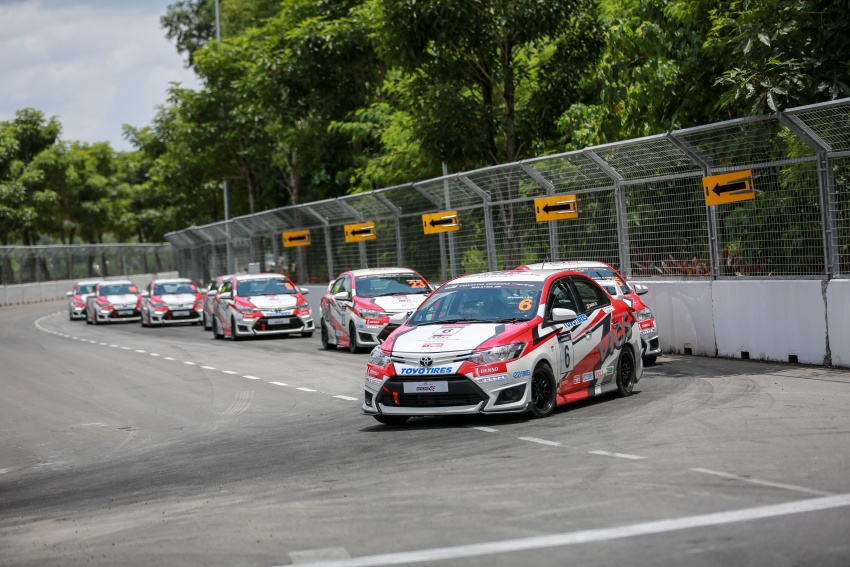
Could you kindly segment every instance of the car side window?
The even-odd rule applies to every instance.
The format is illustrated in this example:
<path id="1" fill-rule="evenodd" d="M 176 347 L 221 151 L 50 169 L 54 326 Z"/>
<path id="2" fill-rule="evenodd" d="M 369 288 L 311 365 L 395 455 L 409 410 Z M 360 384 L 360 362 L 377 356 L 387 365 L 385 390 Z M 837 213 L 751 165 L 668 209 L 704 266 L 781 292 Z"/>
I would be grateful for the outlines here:
<path id="1" fill-rule="evenodd" d="M 550 289 L 550 295 L 549 299 L 550 303 L 549 308 L 564 308 L 572 310 L 578 313 L 581 311 L 575 299 L 572 291 L 569 285 L 569 282 L 565 277 L 553 283 Z"/>
<path id="2" fill-rule="evenodd" d="M 578 295 L 584 307 L 584 312 L 588 312 L 610 304 L 610 298 L 600 286 L 591 280 L 581 277 L 574 277 L 572 281 Z"/>
<path id="3" fill-rule="evenodd" d="M 334 283 L 332 289 L 332 293 L 335 294 L 344 291 L 343 286 L 345 278 L 343 277 L 339 277 Z"/>
<path id="4" fill-rule="evenodd" d="M 339 291 L 343 291 L 346 292 L 350 294 L 352 289 L 350 278 L 349 276 L 343 276 L 342 289 Z"/>

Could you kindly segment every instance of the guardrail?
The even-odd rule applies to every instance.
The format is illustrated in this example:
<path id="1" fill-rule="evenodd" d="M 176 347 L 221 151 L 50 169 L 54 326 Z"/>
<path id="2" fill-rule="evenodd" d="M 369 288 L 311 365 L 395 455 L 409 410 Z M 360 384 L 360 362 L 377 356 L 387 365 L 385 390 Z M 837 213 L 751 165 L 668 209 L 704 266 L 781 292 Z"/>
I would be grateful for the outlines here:
<path id="1" fill-rule="evenodd" d="M 727 279 L 834 279 L 850 274 L 850 98 L 774 114 L 730 121 L 513 163 L 332 199 L 276 209 L 167 234 L 165 238 L 176 247 L 180 273 L 203 282 L 222 273 L 243 270 L 250 262 L 290 274 L 301 283 L 326 281 L 345 269 L 399 265 L 413 267 L 431 280 L 440 281 L 465 273 L 512 268 L 520 264 L 562 259 L 590 259 L 608 261 L 630 278 Z M 541 211 L 561 220 L 538 222 Z M 435 234 L 426 234 L 429 222 Z"/>

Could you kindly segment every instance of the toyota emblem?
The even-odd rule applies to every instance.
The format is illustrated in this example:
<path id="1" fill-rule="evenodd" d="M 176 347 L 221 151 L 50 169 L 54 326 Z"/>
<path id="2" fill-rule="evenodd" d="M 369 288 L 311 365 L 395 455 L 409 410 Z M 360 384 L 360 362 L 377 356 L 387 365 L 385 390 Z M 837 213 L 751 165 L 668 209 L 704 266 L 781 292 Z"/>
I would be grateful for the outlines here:
<path id="1" fill-rule="evenodd" d="M 433 359 L 430 357 L 425 356 L 427 357 L 424 357 L 420 358 L 419 363 L 420 366 L 425 368 L 430 367 L 433 365 Z"/>

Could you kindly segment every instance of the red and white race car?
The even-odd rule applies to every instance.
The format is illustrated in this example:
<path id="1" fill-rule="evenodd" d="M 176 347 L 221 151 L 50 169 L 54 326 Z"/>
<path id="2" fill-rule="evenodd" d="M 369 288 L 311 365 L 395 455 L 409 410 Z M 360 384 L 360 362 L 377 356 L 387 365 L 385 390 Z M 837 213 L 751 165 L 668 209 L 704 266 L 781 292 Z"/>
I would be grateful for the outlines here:
<path id="1" fill-rule="evenodd" d="M 655 318 L 651 310 L 639 296 L 647 293 L 648 289 L 645 285 L 637 284 L 631 284 L 624 279 L 616 269 L 607 263 L 595 261 L 556 261 L 524 266 L 517 269 L 573 270 L 583 272 L 596 280 L 616 298 L 617 290 L 612 288 L 616 285 L 623 297 L 632 304 L 638 320 L 643 351 L 642 359 L 645 366 L 653 365 L 661 352 L 658 329 Z"/>
<path id="2" fill-rule="evenodd" d="M 310 291 L 306 288 L 299 288 L 286 276 L 273 273 L 247 275 L 233 275 L 225 279 L 213 302 L 213 332 L 216 339 L 228 337 L 235 341 L 245 337 L 269 335 L 299 334 L 305 337 L 311 337 L 315 328 L 309 304 L 303 296 Z"/>
<path id="3" fill-rule="evenodd" d="M 68 306 L 69 320 L 86 319 L 86 298 L 94 292 L 95 284 L 101 280 L 85 280 L 76 282 L 72 290 L 66 293 L 69 299 Z"/>
<path id="4" fill-rule="evenodd" d="M 378 344 L 403 322 L 425 299 L 433 289 L 422 276 L 412 269 L 392 267 L 355 270 L 344 272 L 330 284 L 321 301 L 321 334 L 323 349 L 333 349 L 339 346 L 348 347 L 351 352 L 358 352 L 361 347 L 370 347 Z"/>
<path id="5" fill-rule="evenodd" d="M 530 412 L 533 417 L 546 417 L 559 405 L 612 392 L 629 397 L 642 374 L 640 334 L 634 308 L 623 299 L 613 298 L 594 279 L 580 272 L 568 270 L 537 270 L 525 269 L 463 276 L 450 281 L 434 291 L 412 316 L 371 353 L 365 376 L 365 399 L 360 411 L 385 424 L 399 424 L 414 416 Z"/>
<path id="6" fill-rule="evenodd" d="M 200 324 L 203 319 L 203 296 L 195 282 L 187 278 L 170 278 L 168 279 L 155 279 L 151 281 L 147 289 L 142 292 L 141 311 L 141 326 L 148 327 L 190 323 L 194 325 Z"/>
<path id="7" fill-rule="evenodd" d="M 225 280 L 233 276 L 230 275 L 221 275 L 214 277 L 208 284 L 206 288 L 203 292 L 203 324 L 204 330 L 212 330 L 213 326 L 213 305 L 214 299 Z"/>
<path id="8" fill-rule="evenodd" d="M 86 299 L 86 323 L 91 324 L 97 324 L 121 321 L 140 321 L 140 309 L 141 295 L 139 289 L 132 281 L 126 280 L 96 282 L 93 292 Z"/>

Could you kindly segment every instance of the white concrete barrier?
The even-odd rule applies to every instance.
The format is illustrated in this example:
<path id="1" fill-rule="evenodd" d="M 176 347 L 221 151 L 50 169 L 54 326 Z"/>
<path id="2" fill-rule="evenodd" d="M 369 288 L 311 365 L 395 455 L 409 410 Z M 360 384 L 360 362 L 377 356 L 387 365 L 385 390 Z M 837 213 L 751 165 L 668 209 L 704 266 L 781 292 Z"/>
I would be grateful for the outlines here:
<path id="1" fill-rule="evenodd" d="M 833 280 L 828 283 L 826 298 L 828 307 L 827 316 L 827 326 L 828 340 L 833 366 L 850 367 L 850 280 Z"/>
<path id="2" fill-rule="evenodd" d="M 711 282 L 687 281 L 640 281 L 651 290 L 640 298 L 650 307 L 655 316 L 659 332 L 660 345 L 663 352 L 668 352 L 706 356 L 716 356 L 717 351 L 714 324 L 712 313 L 712 293 Z"/>
<path id="3" fill-rule="evenodd" d="M 79 280 L 59 280 L 61 281 L 19 285 L 0 286 L 0 306 L 9 305 L 15 305 L 51 301 L 65 298 L 67 292 L 72 290 L 74 283 Z M 132 281 L 141 289 L 146 288 L 153 278 L 162 278 L 179 277 L 178 272 L 165 272 L 156 274 L 140 274 L 128 276 L 117 276 L 105 278 L 109 280 L 119 280 L 128 279 Z"/>

